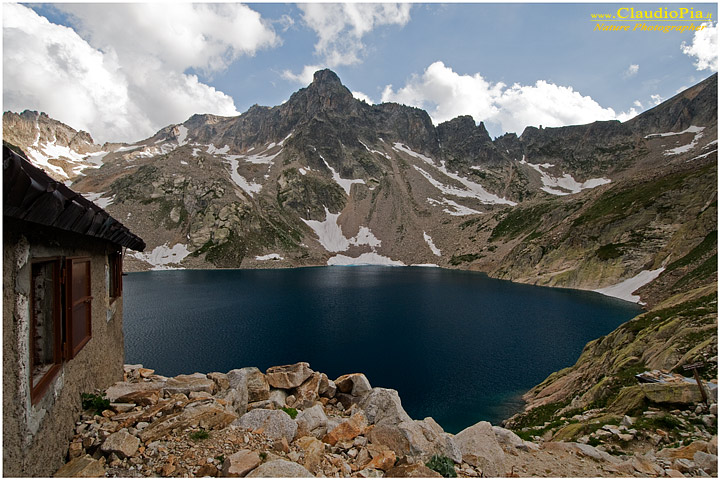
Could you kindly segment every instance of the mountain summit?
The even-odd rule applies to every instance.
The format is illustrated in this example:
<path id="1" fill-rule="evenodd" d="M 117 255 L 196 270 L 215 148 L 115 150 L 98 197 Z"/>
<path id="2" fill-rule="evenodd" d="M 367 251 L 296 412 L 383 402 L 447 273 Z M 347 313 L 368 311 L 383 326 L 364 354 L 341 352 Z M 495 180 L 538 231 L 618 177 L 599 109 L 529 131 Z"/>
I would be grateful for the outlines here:
<path id="1" fill-rule="evenodd" d="M 167 126 L 146 140 L 128 145 L 117 144 L 95 145 L 89 137 L 33 112 L 4 113 L 5 139 L 23 149 L 31 159 L 97 201 L 149 242 L 151 254 L 139 254 L 126 264 L 132 268 L 293 266 L 355 263 L 426 264 L 485 271 L 494 276 L 524 282 L 589 289 L 603 289 L 648 271 L 659 271 L 697 247 L 716 226 L 712 198 L 716 197 L 717 74 L 626 123 L 612 121 L 557 128 L 527 128 L 520 137 L 510 134 L 492 140 L 483 124 L 466 115 L 434 126 L 426 111 L 393 103 L 370 105 L 355 99 L 333 71 L 316 71 L 313 82 L 276 107 L 254 106 L 240 116 L 194 115 L 182 124 Z M 677 282 L 701 283 L 707 277 L 681 280 L 664 273 L 639 293 L 650 304 L 679 289 Z"/>

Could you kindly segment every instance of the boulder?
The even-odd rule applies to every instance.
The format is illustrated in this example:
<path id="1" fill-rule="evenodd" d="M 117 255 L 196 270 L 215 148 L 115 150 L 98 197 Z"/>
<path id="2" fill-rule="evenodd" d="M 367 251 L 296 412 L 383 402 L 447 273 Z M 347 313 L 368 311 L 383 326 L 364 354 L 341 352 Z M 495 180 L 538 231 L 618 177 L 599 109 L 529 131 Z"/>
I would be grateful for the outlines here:
<path id="1" fill-rule="evenodd" d="M 221 391 L 215 395 L 215 398 L 223 401 L 239 416 L 245 414 L 248 408 L 248 393 L 246 385 L 240 383 L 236 388 L 230 387 Z"/>
<path id="2" fill-rule="evenodd" d="M 368 449 L 373 459 L 363 467 L 365 468 L 378 469 L 380 470 L 387 471 L 393 467 L 397 459 L 396 453 L 385 446 L 381 446 L 378 448 L 370 448 Z"/>
<path id="3" fill-rule="evenodd" d="M 279 389 L 270 389 L 269 400 L 278 408 L 283 408 L 286 404 L 286 399 L 288 395 L 286 391 Z"/>
<path id="4" fill-rule="evenodd" d="M 322 438 L 327 433 L 328 419 L 322 406 L 320 404 L 300 412 L 295 420 L 298 425 L 298 435 L 311 435 L 317 438 Z"/>
<path id="5" fill-rule="evenodd" d="M 347 420 L 341 423 L 330 431 L 323 437 L 322 441 L 333 446 L 338 442 L 352 440 L 356 437 L 364 433 L 367 426 L 367 420 L 363 412 L 358 412 L 353 415 Z"/>
<path id="6" fill-rule="evenodd" d="M 310 478 L 314 476 L 304 467 L 296 463 L 285 460 L 273 460 L 261 465 L 246 476 L 252 478 L 259 477 L 282 478 Z"/>
<path id="7" fill-rule="evenodd" d="M 89 455 L 75 458 L 60 468 L 54 475 L 54 477 L 61 478 L 68 478 L 72 477 L 79 478 L 90 478 L 105 477 L 105 470 L 102 464 Z"/>
<path id="8" fill-rule="evenodd" d="M 707 451 L 709 444 L 710 443 L 699 440 L 697 440 L 688 445 L 681 447 L 669 449 L 664 449 L 658 452 L 658 456 L 671 460 L 679 458 L 684 458 L 692 461 L 694 454 L 698 451 Z"/>
<path id="9" fill-rule="evenodd" d="M 261 431 L 268 438 L 272 440 L 279 440 L 284 437 L 290 444 L 295 437 L 297 432 L 297 425 L 286 412 L 278 410 L 256 409 L 247 413 L 238 419 L 234 424 L 242 428 L 254 431 Z"/>
<path id="10" fill-rule="evenodd" d="M 106 390 L 105 395 L 110 402 L 127 403 L 139 403 L 132 400 L 126 400 L 127 396 L 139 392 L 153 392 L 157 395 L 165 385 L 165 382 L 159 381 L 154 381 L 152 382 L 142 382 L 138 383 L 120 382 L 115 383 Z"/>
<path id="11" fill-rule="evenodd" d="M 358 478 L 383 478 L 385 473 L 381 470 L 375 469 L 365 468 L 358 471 L 352 476 Z"/>
<path id="12" fill-rule="evenodd" d="M 349 394 L 353 396 L 361 396 L 368 392 L 372 389 L 368 380 L 364 374 L 360 373 L 353 373 L 340 376 L 334 382 L 338 390 L 342 393 Z"/>
<path id="13" fill-rule="evenodd" d="M 296 445 L 300 447 L 304 452 L 304 460 L 303 464 L 310 472 L 317 472 L 321 467 L 325 451 L 325 445 L 319 440 L 313 437 L 306 436 L 296 440 Z"/>
<path id="14" fill-rule="evenodd" d="M 321 374 L 314 372 L 311 376 L 306 379 L 302 384 L 294 389 L 293 392 L 296 398 L 295 405 L 299 408 L 308 408 L 314 405 L 314 404 L 319 398 L 319 387 L 321 379 Z"/>
<path id="15" fill-rule="evenodd" d="M 207 378 L 208 378 L 214 381 L 216 385 L 216 391 L 220 392 L 229 388 L 229 382 L 227 374 L 218 372 L 212 372 L 207 374 Z"/>
<path id="16" fill-rule="evenodd" d="M 384 445 L 395 452 L 400 456 L 407 456 L 415 460 L 424 462 L 436 454 L 445 456 L 460 464 L 462 460 L 462 454 L 452 435 L 446 433 L 432 418 L 429 417 L 421 421 L 413 420 L 396 425 L 386 424 L 376 425 L 368 434 L 368 438 L 372 444 Z"/>
<path id="17" fill-rule="evenodd" d="M 251 471 L 259 466 L 261 462 L 261 460 L 258 453 L 250 450 L 243 449 L 225 458 L 222 467 L 222 476 L 227 477 L 244 477 Z"/>
<path id="18" fill-rule="evenodd" d="M 264 374 L 257 367 L 246 367 L 246 368 L 231 370 L 227 375 L 230 388 L 237 388 L 242 384 L 242 388 L 246 388 L 248 393 L 248 403 L 269 400 L 270 390 L 268 382 Z"/>
<path id="19" fill-rule="evenodd" d="M 370 424 L 397 424 L 407 421 L 413 421 L 403 408 L 397 391 L 390 389 L 375 387 L 361 398 L 358 405 L 364 412 L 367 419 Z"/>
<path id="20" fill-rule="evenodd" d="M 693 460 L 696 465 L 707 473 L 712 476 L 717 476 L 718 470 L 718 458 L 716 455 L 708 453 L 701 451 L 696 451 L 693 457 Z"/>
<path id="21" fill-rule="evenodd" d="M 309 368 L 309 364 L 305 362 L 300 362 L 295 364 L 270 367 L 266 372 L 266 378 L 269 384 L 274 388 L 287 389 L 295 388 L 301 385 L 306 379 L 312 375 L 313 371 Z"/>
<path id="22" fill-rule="evenodd" d="M 531 449 L 526 443 L 526 442 L 513 432 L 507 429 L 497 426 L 493 426 L 492 429 L 498 442 L 503 450 L 512 452 L 516 454 L 514 450 L 520 450 L 527 451 Z"/>
<path id="23" fill-rule="evenodd" d="M 154 421 L 139 434 L 141 440 L 146 443 L 157 439 L 176 429 L 183 429 L 192 426 L 198 426 L 205 429 L 220 428 L 224 428 L 238 418 L 234 413 L 227 408 L 211 398 L 198 400 L 190 403 L 181 411 L 177 413 L 158 418 Z"/>
<path id="24" fill-rule="evenodd" d="M 337 392 L 337 388 L 334 382 L 328 379 L 327 375 L 323 373 L 319 375 L 321 375 L 318 392 L 320 396 L 328 398 L 333 398 Z"/>
<path id="25" fill-rule="evenodd" d="M 498 477 L 505 474 L 505 466 L 504 468 L 505 455 L 497 440 L 491 424 L 483 421 L 469 427 L 455 435 L 454 439 L 462 455 L 462 460 L 471 465 L 481 468 L 485 477 Z"/>
<path id="26" fill-rule="evenodd" d="M 388 478 L 444 478 L 440 474 L 432 470 L 420 462 L 415 464 L 404 464 L 396 466 L 385 472 L 385 476 Z"/>
<path id="27" fill-rule="evenodd" d="M 633 468 L 638 472 L 644 475 L 651 476 L 658 476 L 663 474 L 664 469 L 658 465 L 654 462 L 647 458 L 642 456 L 634 456 L 631 460 Z"/>
<path id="28" fill-rule="evenodd" d="M 166 394 L 171 395 L 179 393 L 186 395 L 188 395 L 192 392 L 198 392 L 202 391 L 211 394 L 215 392 L 215 382 L 203 374 L 196 373 L 191 375 L 180 375 L 168 379 L 165 384 L 164 391 Z"/>
<path id="29" fill-rule="evenodd" d="M 137 451 L 141 441 L 135 436 L 128 433 L 127 431 L 122 430 L 112 434 L 105 440 L 101 446 L 101 450 L 106 453 L 114 453 L 121 459 L 133 456 Z"/>
<path id="30" fill-rule="evenodd" d="M 702 397 L 697 385 L 689 383 L 648 383 L 641 385 L 644 393 L 648 400 L 654 403 L 659 403 L 683 405 L 698 403 L 702 401 Z"/>

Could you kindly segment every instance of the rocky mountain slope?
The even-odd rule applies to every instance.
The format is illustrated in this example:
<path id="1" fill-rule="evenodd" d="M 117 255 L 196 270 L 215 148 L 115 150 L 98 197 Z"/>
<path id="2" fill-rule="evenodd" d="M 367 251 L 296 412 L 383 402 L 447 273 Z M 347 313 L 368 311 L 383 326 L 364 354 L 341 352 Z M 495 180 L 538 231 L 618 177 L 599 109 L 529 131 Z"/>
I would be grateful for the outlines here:
<path id="1" fill-rule="evenodd" d="M 333 264 L 429 264 L 486 271 L 493 276 L 524 282 L 588 289 L 606 289 L 645 272 L 633 287 L 691 251 L 715 228 L 716 199 L 717 75 L 626 123 L 613 121 L 558 128 L 527 128 L 520 137 L 510 133 L 493 141 L 482 124 L 462 116 L 434 127 L 425 111 L 396 104 L 369 105 L 355 99 L 332 71 L 317 71 L 313 83 L 292 95 L 286 103 L 272 108 L 255 106 L 236 118 L 197 114 L 182 124 L 166 127 L 150 138 L 131 145 L 112 144 L 96 145 L 86 132 L 77 132 L 36 112 L 4 113 L 5 140 L 23 149 L 32 160 L 103 206 L 146 240 L 150 250 L 127 261 L 128 269 L 183 267 L 279 267 Z M 674 277 L 663 275 L 641 293 L 643 301 L 653 304 L 671 292 Z"/>

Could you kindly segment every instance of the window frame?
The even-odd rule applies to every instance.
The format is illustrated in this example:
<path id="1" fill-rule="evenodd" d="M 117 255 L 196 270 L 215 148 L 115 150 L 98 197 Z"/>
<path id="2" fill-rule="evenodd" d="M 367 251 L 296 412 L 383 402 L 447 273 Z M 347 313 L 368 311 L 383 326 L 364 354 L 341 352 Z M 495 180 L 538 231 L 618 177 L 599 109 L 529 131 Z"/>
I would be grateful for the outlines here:
<path id="1" fill-rule="evenodd" d="M 30 312 L 29 353 L 29 379 L 31 403 L 35 404 L 43 397 L 50 385 L 60 371 L 64 360 L 63 343 L 62 288 L 62 257 L 38 257 L 31 260 L 29 307 Z M 35 353 L 35 340 L 37 321 L 35 310 L 35 294 L 33 270 L 36 265 L 47 263 L 53 264 L 52 286 L 53 292 L 53 303 L 52 310 L 54 339 L 53 344 L 53 362 L 51 368 L 43 375 L 41 379 L 34 383 L 33 376 Z"/>
<path id="2" fill-rule="evenodd" d="M 65 283 L 65 343 L 66 357 L 68 360 L 73 359 L 92 338 L 92 283 L 91 279 L 92 267 L 92 258 L 88 256 L 81 257 L 66 257 L 65 262 L 65 273 L 64 277 Z M 80 296 L 76 299 L 73 298 L 73 264 L 87 263 L 86 271 L 87 277 L 87 290 L 84 295 Z M 73 318 L 73 310 L 83 303 L 87 304 L 85 318 L 86 334 L 82 339 L 76 340 L 73 336 L 73 327 L 76 321 L 84 321 L 80 319 Z"/>
<path id="3" fill-rule="evenodd" d="M 123 270 L 123 258 L 122 251 L 115 251 L 108 254 L 109 283 L 108 286 L 108 295 L 111 304 L 122 296 L 123 284 L 122 280 Z"/>

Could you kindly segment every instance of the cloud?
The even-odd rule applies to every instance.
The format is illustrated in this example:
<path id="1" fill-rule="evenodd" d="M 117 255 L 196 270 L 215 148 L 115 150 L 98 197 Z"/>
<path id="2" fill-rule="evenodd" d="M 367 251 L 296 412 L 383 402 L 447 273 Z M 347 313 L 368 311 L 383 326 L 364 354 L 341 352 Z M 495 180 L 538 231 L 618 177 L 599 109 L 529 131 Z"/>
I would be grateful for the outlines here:
<path id="1" fill-rule="evenodd" d="M 636 99 L 633 103 L 633 105 L 639 108 L 643 108 L 643 105 L 641 101 L 637 100 Z"/>
<path id="2" fill-rule="evenodd" d="M 471 115 L 476 122 L 483 121 L 496 131 L 521 133 L 527 125 L 553 127 L 588 123 L 598 120 L 617 119 L 623 121 L 638 114 L 633 107 L 627 112 L 616 113 L 612 108 L 602 108 L 592 97 L 582 95 L 571 87 L 559 86 L 539 79 L 534 85 L 515 84 L 509 87 L 501 82 L 494 84 L 486 80 L 478 73 L 471 75 L 460 75 L 439 61 L 430 65 L 421 76 L 415 75 L 401 88 L 395 91 L 391 85 L 386 85 L 382 95 L 382 102 L 391 101 L 419 107 L 427 110 L 436 124 L 463 115 Z"/>
<path id="3" fill-rule="evenodd" d="M 653 105 L 657 106 L 658 105 L 664 101 L 664 99 L 661 95 L 657 94 L 653 94 L 652 96 L 651 94 L 651 98 Z"/>
<path id="4" fill-rule="evenodd" d="M 303 22 L 316 33 L 315 55 L 322 59 L 322 67 L 334 68 L 338 66 L 357 64 L 361 62 L 365 52 L 365 46 L 362 40 L 364 36 L 378 27 L 386 25 L 396 25 L 403 26 L 409 22 L 411 4 L 371 4 L 349 3 L 334 4 L 320 3 L 298 5 L 303 13 Z M 310 66 L 305 66 L 302 73 L 296 74 L 287 71 L 283 73 L 284 77 L 298 82 L 307 78 L 306 71 Z"/>
<path id="5" fill-rule="evenodd" d="M 185 73 L 190 68 L 209 74 L 223 70 L 240 55 L 252 55 L 260 49 L 277 45 L 279 40 L 257 13 L 242 5 L 206 5 L 176 4 L 172 8 L 159 4 L 77 4 L 57 6 L 70 15 L 75 30 L 52 23 L 25 6 L 7 3 L 3 6 L 4 76 L 4 108 L 11 110 L 33 109 L 43 111 L 75 128 L 89 131 L 97 141 L 134 141 L 149 136 L 166 125 L 182 121 L 195 113 L 238 115 L 231 97 L 201 82 L 196 75 Z"/>
<path id="6" fill-rule="evenodd" d="M 681 48 L 682 52 L 687 55 L 696 58 L 695 66 L 697 70 L 703 70 L 708 69 L 713 72 L 718 72 L 718 31 L 717 24 L 704 23 L 705 29 L 695 32 L 692 44 L 688 45 L 683 41 Z"/>
<path id="7" fill-rule="evenodd" d="M 637 64 L 631 64 L 628 68 L 623 74 L 624 78 L 629 78 L 633 77 L 638 74 L 639 69 L 639 65 Z"/>
<path id="8" fill-rule="evenodd" d="M 351 92 L 353 96 L 353 97 L 357 99 L 365 102 L 371 105 L 375 103 L 370 99 L 370 97 L 362 92 L 357 91 L 353 91 Z"/>
<path id="9" fill-rule="evenodd" d="M 313 81 L 314 73 L 319 70 L 320 70 L 326 67 L 322 65 L 306 65 L 300 73 L 296 74 L 289 70 L 285 70 L 282 72 L 282 76 L 287 79 L 294 82 L 305 85 L 309 84 Z"/>

